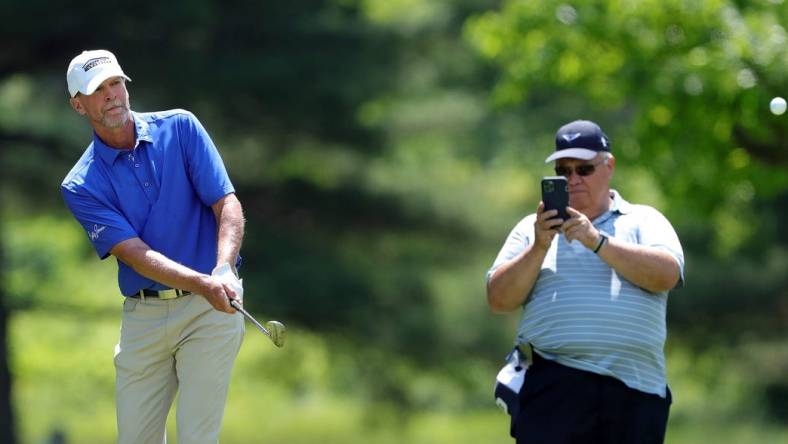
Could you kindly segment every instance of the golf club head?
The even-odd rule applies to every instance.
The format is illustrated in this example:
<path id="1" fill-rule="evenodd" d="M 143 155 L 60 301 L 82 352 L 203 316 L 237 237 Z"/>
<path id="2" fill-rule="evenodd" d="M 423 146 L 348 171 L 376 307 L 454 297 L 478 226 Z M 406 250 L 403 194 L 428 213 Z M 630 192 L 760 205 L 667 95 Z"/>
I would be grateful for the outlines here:
<path id="1" fill-rule="evenodd" d="M 265 326 L 274 345 L 281 348 L 284 344 L 286 336 L 286 327 L 281 322 L 275 321 L 267 321 Z"/>
<path id="2" fill-rule="evenodd" d="M 230 300 L 230 305 L 234 308 L 252 323 L 272 341 L 274 345 L 280 348 L 284 345 L 284 341 L 286 336 L 286 328 L 281 322 L 275 321 L 268 321 L 265 326 L 261 324 L 250 314 L 244 309 L 238 301 L 234 300 Z"/>

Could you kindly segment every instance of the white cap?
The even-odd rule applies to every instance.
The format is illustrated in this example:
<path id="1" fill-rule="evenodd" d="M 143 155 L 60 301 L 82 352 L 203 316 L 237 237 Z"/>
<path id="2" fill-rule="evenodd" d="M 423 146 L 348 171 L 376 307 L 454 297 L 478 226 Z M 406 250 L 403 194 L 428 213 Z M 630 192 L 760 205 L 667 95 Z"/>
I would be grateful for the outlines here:
<path id="1" fill-rule="evenodd" d="M 84 51 L 79 55 L 73 58 L 70 63 L 67 72 L 67 83 L 70 96 L 74 97 L 78 92 L 87 95 L 92 94 L 106 79 L 117 76 L 122 77 L 129 81 L 132 81 L 122 70 L 115 56 L 110 52 L 106 50 L 92 50 L 90 51 Z"/>

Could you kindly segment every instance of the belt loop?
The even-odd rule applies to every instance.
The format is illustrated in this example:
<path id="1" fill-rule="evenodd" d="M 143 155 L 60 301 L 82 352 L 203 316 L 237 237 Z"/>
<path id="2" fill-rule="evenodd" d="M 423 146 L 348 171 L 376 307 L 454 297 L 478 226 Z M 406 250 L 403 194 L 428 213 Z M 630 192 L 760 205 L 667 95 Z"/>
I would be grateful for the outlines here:
<path id="1" fill-rule="evenodd" d="M 144 290 L 140 290 L 141 301 L 144 302 L 145 302 L 145 294 Z"/>

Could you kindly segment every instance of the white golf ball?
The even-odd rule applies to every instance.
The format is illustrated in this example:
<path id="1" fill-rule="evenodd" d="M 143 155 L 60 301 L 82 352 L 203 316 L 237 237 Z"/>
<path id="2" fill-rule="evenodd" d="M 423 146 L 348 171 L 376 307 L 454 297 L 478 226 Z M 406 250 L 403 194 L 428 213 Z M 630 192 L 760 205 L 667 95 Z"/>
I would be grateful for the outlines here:
<path id="1" fill-rule="evenodd" d="M 781 97 L 776 97 L 771 100 L 770 105 L 770 109 L 773 114 L 777 115 L 781 115 L 785 113 L 787 104 L 785 99 Z"/>

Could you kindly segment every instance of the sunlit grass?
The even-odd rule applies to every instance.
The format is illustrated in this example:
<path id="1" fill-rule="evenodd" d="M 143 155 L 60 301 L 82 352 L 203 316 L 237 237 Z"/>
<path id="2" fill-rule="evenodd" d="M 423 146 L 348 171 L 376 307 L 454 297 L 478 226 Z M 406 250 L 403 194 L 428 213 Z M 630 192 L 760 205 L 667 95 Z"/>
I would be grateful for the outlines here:
<path id="1" fill-rule="evenodd" d="M 788 430 L 784 427 L 771 426 L 756 422 L 746 420 L 741 422 L 699 422 L 676 425 L 671 424 L 668 428 L 665 444 L 682 444 L 703 443 L 726 444 L 783 444 L 788 442 Z"/>
<path id="2" fill-rule="evenodd" d="M 118 323 L 110 319 L 82 319 L 76 314 L 57 314 L 55 306 L 45 312 L 24 312 L 13 315 L 9 324 L 9 345 L 14 385 L 13 394 L 17 422 L 22 443 L 40 443 L 57 430 L 64 432 L 70 443 L 111 443 L 115 432 L 114 377 L 112 366 L 113 349 L 118 335 Z"/>
<path id="3" fill-rule="evenodd" d="M 482 289 L 487 259 L 474 256 L 465 263 L 432 270 L 429 286 L 436 309 L 441 315 L 432 328 L 456 350 L 452 364 L 424 366 L 412 357 L 342 339 L 290 325 L 287 345 L 279 350 L 250 326 L 233 372 L 221 441 L 230 444 L 304 443 L 343 444 L 470 444 L 508 442 L 508 418 L 492 403 L 490 391 L 498 362 L 488 358 L 500 344 L 502 355 L 508 339 L 486 327 L 503 321 L 512 333 L 517 315 L 494 317 L 486 310 Z M 109 443 L 115 441 L 115 423 L 113 350 L 118 338 L 122 299 L 116 289 L 114 264 L 91 258 L 81 261 L 72 254 L 85 242 L 77 225 L 48 218 L 6 223 L 3 233 L 10 253 L 8 275 L 14 309 L 9 320 L 9 346 L 13 383 L 13 399 L 21 444 L 42 444 L 56 431 L 64 433 L 69 444 Z M 788 442 L 788 429 L 768 418 L 760 387 L 764 380 L 779 381 L 788 355 L 781 343 L 754 342 L 746 345 L 691 350 L 671 335 L 668 351 L 668 374 L 674 398 L 666 443 L 684 444 L 703 442 L 739 444 Z M 172 411 L 168 423 L 169 442 L 176 442 L 176 425 Z M 376 377 L 389 386 L 386 391 L 375 388 Z"/>
<path id="4" fill-rule="evenodd" d="M 232 444 L 303 443 L 346 444 L 365 443 L 388 444 L 465 444 L 508 442 L 508 418 L 490 402 L 473 408 L 457 405 L 455 401 L 434 404 L 435 408 L 400 409 L 386 399 L 372 399 L 359 395 L 359 391 L 342 389 L 348 383 L 340 377 L 348 365 L 364 366 L 363 360 L 331 359 L 331 354 L 339 352 L 324 337 L 305 331 L 292 331 L 286 348 L 276 349 L 261 334 L 249 329 L 237 361 L 225 414 L 222 442 Z M 84 319 L 73 313 L 57 314 L 53 309 L 14 313 L 10 323 L 10 343 L 14 382 L 14 398 L 21 444 L 39 444 L 56 430 L 64 431 L 69 443 L 85 444 L 114 442 L 115 436 L 114 383 L 112 351 L 117 338 L 120 315 Z M 749 398 L 742 390 L 748 387 L 737 370 L 725 371 L 725 355 L 694 356 L 675 348 L 670 355 L 672 384 L 676 395 L 666 443 L 768 444 L 788 442 L 788 429 L 760 422 L 746 410 Z M 486 385 L 493 376 L 477 370 L 472 377 Z M 422 378 L 411 378 L 414 385 L 426 381 L 440 382 L 428 373 Z M 171 442 L 175 442 L 176 428 L 171 414 L 168 428 Z M 736 416 L 737 402 L 741 402 L 742 413 Z M 392 357 L 392 365 L 396 365 L 398 358 Z M 412 390 L 424 390 L 417 385 Z"/>

